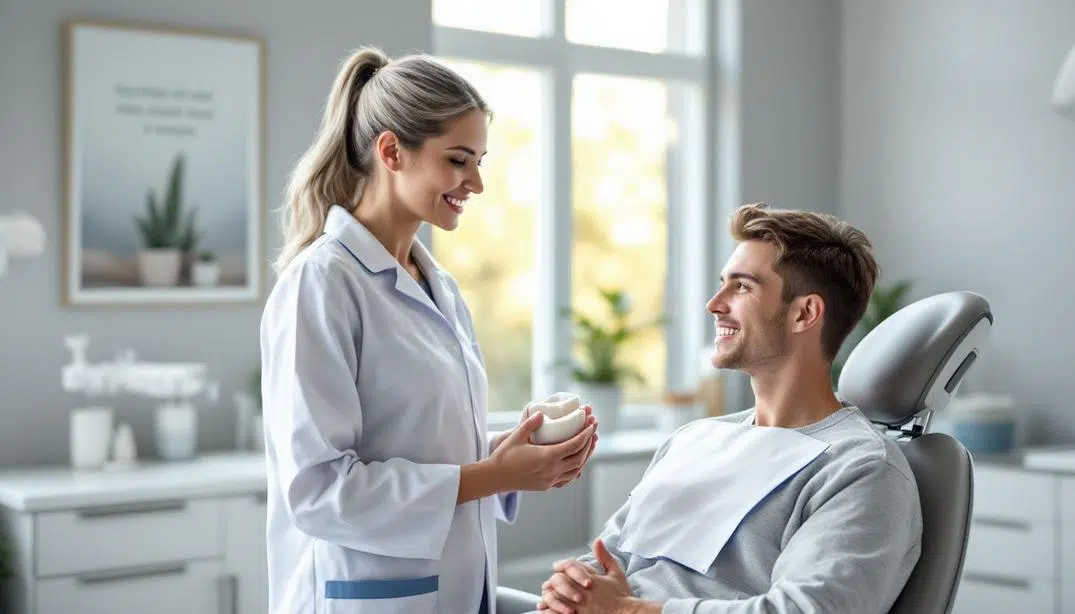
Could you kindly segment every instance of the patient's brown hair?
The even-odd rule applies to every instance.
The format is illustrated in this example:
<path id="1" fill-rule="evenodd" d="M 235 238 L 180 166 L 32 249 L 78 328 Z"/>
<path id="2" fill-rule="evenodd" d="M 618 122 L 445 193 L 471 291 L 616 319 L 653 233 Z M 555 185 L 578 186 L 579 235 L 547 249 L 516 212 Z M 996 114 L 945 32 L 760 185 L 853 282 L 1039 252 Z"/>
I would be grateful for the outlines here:
<path id="1" fill-rule="evenodd" d="M 772 268 L 783 280 L 783 301 L 789 302 L 798 295 L 817 294 L 824 300 L 825 312 L 821 335 L 823 352 L 830 361 L 834 358 L 844 341 L 864 314 L 879 273 L 871 242 L 861 230 L 828 214 L 807 211 L 770 208 L 765 202 L 742 205 L 733 215 L 730 224 L 730 232 L 736 241 L 757 240 L 770 242 L 776 246 L 777 254 Z"/>

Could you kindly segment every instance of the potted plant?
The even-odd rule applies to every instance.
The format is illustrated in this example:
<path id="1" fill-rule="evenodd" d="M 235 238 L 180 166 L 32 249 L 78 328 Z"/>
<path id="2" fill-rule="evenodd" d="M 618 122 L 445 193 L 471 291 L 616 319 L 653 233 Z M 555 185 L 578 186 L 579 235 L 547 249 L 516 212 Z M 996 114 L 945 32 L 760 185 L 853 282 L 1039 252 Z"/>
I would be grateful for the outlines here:
<path id="1" fill-rule="evenodd" d="M 615 431 L 618 425 L 618 415 L 621 407 L 624 384 L 630 379 L 644 384 L 644 378 L 638 371 L 621 363 L 620 356 L 622 348 L 650 327 L 663 323 L 663 317 L 654 322 L 632 325 L 629 321 L 632 306 L 629 294 L 620 290 L 600 290 L 600 294 L 612 316 L 611 323 L 605 327 L 590 318 L 567 309 L 563 310 L 564 315 L 572 318 L 576 345 L 580 351 L 580 358 L 569 361 L 574 385 L 583 402 L 592 406 L 602 425 L 602 430 Z"/>
<path id="2" fill-rule="evenodd" d="M 178 154 L 173 164 L 163 202 L 158 203 L 157 195 L 152 189 L 147 192 L 145 215 L 134 219 L 142 238 L 143 248 L 138 254 L 139 270 L 143 285 L 157 287 L 174 286 L 178 283 L 183 262 L 183 243 L 190 243 L 195 236 L 193 232 L 195 209 L 184 214 L 182 202 L 182 186 L 184 171 L 184 159 L 182 154 Z"/>
<path id="3" fill-rule="evenodd" d="M 869 300 L 867 308 L 855 329 L 851 333 L 833 362 L 832 369 L 832 381 L 834 389 L 838 384 L 840 374 L 848 356 L 855 345 L 882 322 L 905 306 L 905 298 L 911 287 L 911 281 L 902 280 L 887 286 L 879 286 L 875 288 Z"/>
<path id="4" fill-rule="evenodd" d="M 192 271 L 192 281 L 196 286 L 209 287 L 217 285 L 219 280 L 220 272 L 219 264 L 215 255 L 212 251 L 205 250 L 199 253 L 197 261 L 193 264 Z"/>

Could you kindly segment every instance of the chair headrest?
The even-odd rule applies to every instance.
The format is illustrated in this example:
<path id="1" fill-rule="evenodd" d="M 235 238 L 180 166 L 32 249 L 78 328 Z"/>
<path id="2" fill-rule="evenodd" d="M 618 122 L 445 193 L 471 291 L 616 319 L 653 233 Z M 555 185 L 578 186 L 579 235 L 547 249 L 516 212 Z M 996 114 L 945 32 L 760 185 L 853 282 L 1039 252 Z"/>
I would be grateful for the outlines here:
<path id="1" fill-rule="evenodd" d="M 891 426 L 903 425 L 922 411 L 941 411 L 956 391 L 967 371 L 981 355 L 989 338 L 993 317 L 988 301 L 979 294 L 966 291 L 955 291 L 935 295 L 911 303 L 884 320 L 861 340 L 851 352 L 841 372 L 838 384 L 838 397 L 855 405 L 872 421 Z"/>

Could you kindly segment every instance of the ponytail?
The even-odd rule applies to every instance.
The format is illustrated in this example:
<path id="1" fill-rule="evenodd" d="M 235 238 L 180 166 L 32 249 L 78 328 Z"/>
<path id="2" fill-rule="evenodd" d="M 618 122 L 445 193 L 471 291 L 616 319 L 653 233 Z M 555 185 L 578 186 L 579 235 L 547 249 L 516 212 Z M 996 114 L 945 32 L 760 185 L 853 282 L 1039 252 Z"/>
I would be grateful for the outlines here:
<path id="1" fill-rule="evenodd" d="M 343 63 L 332 87 L 316 139 L 299 161 L 289 180 L 281 220 L 284 231 L 284 247 L 274 266 L 279 273 L 306 247 L 322 234 L 329 208 L 336 203 L 354 209 L 374 168 L 374 141 L 384 131 L 393 131 L 403 147 L 417 149 L 428 139 L 443 134 L 451 122 L 474 109 L 490 115 L 487 105 L 470 83 L 446 66 L 425 55 L 412 55 L 392 62 L 376 48 L 364 48 L 355 52 Z"/>
<path id="2" fill-rule="evenodd" d="M 281 272 L 297 254 L 314 241 L 322 233 L 329 209 L 334 204 L 353 206 L 357 201 L 370 171 L 369 153 L 360 151 L 355 140 L 355 118 L 358 101 L 366 85 L 379 69 L 388 64 L 389 60 L 380 50 L 365 47 L 355 52 L 343 62 L 332 86 L 323 114 L 319 130 L 313 143 L 300 159 L 290 177 L 281 216 L 281 225 L 284 230 L 284 243 L 281 253 L 274 264 L 276 271 Z"/>

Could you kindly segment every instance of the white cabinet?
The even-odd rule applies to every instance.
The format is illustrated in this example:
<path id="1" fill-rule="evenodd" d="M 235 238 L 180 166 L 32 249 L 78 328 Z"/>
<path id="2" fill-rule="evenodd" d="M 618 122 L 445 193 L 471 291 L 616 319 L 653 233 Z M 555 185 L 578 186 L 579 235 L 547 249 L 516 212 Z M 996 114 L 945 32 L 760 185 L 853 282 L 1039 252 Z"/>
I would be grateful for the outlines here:
<path id="1" fill-rule="evenodd" d="M 178 614 L 227 612 L 222 598 L 227 589 L 221 585 L 221 563 L 216 560 L 179 562 L 116 569 L 73 576 L 67 576 L 45 579 L 35 582 L 35 611 L 42 613 L 78 612 L 82 614 L 142 614 L 150 610 L 156 614 Z"/>
<path id="2" fill-rule="evenodd" d="M 205 457 L 189 463 L 151 464 L 121 472 L 77 473 L 63 468 L 0 472 L 0 532 L 12 545 L 16 577 L 0 594 L 0 612 L 7 614 L 49 614 L 67 612 L 86 614 L 133 614 L 151 611 L 157 614 L 264 614 L 267 610 L 266 518 L 264 461 L 256 456 Z"/>
<path id="3" fill-rule="evenodd" d="M 1060 611 L 1064 613 L 1075 613 L 1075 476 L 1060 477 L 1060 500 L 1059 513 L 1060 521 L 1058 542 L 1060 566 L 1059 579 L 1060 601 Z"/>
<path id="4" fill-rule="evenodd" d="M 978 462 L 975 466 L 975 500 L 963 577 L 953 610 L 954 614 L 1008 614 L 1015 611 L 1048 614 L 1075 613 L 1075 477 L 1027 469 L 1013 464 Z"/>
<path id="5" fill-rule="evenodd" d="M 268 610 L 266 532 L 266 503 L 264 492 L 253 496 L 229 498 L 225 503 L 224 564 L 226 571 L 235 582 L 235 601 L 232 611 L 236 614 L 265 614 Z"/>

